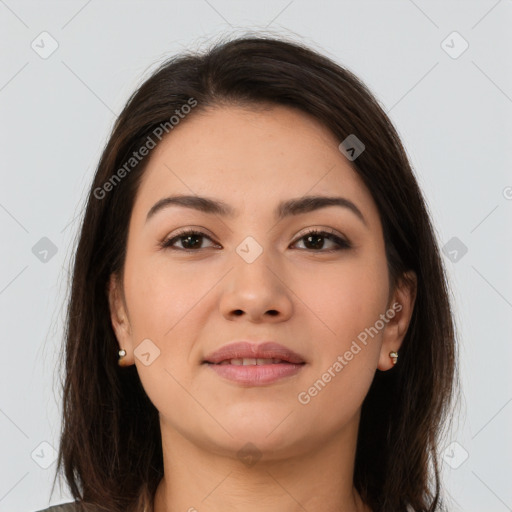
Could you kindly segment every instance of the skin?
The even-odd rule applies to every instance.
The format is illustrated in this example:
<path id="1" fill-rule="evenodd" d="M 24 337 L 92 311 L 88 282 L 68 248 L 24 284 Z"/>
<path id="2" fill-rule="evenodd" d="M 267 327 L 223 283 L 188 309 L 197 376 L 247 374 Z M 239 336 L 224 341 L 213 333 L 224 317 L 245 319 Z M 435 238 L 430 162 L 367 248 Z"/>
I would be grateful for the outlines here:
<path id="1" fill-rule="evenodd" d="M 146 393 L 159 411 L 165 472 L 156 494 L 154 512 L 186 511 L 213 512 L 280 510 L 284 512 L 309 511 L 369 511 L 353 487 L 354 458 L 361 407 L 377 369 L 387 371 L 394 367 L 389 351 L 398 351 L 409 325 L 415 298 L 415 286 L 390 287 L 381 221 L 371 195 L 338 147 L 339 142 L 327 128 L 301 111 L 282 106 L 272 108 L 225 106 L 193 114 L 179 125 L 152 151 L 131 215 L 123 280 L 112 274 L 109 292 L 111 319 L 120 347 L 126 350 L 123 365 L 135 364 Z M 307 362 L 298 374 L 261 387 L 247 387 L 225 380 L 201 363 L 206 354 L 234 340 L 274 340 L 299 353 Z M 309 389 L 365 329 L 373 325 L 395 302 L 403 306 L 363 348 L 308 404 L 299 403 L 298 394 Z M 276 221 L 273 211 L 279 201 L 311 195 L 340 195 L 354 202 L 364 215 L 367 226 L 347 208 L 333 206 Z M 233 219 L 175 206 L 160 211 L 146 223 L 146 214 L 159 199 L 178 193 L 205 196 L 221 200 L 240 211 Z M 329 228 L 352 243 L 353 248 L 325 253 L 337 245 L 325 237 L 317 249 L 302 236 L 311 228 Z M 183 252 L 187 240 L 177 239 L 173 248 L 161 249 L 159 242 L 172 238 L 179 228 L 195 227 L 208 236 L 193 239 L 197 252 Z M 235 251 L 247 236 L 252 236 L 264 251 L 250 264 Z M 149 339 L 161 352 L 147 367 L 133 352 L 144 339 Z M 245 463 L 236 453 L 250 441 L 261 456 L 253 466 Z"/>

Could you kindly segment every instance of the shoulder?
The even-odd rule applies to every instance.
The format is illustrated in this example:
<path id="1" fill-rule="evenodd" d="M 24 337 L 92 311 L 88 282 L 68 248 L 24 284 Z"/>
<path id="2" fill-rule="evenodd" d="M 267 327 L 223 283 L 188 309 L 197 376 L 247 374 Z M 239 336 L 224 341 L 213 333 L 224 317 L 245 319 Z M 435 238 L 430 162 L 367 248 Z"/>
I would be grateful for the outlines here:
<path id="1" fill-rule="evenodd" d="M 78 512 L 79 509 L 75 502 L 70 502 L 62 504 L 58 505 L 55 505 L 45 509 L 36 512 Z M 93 512 L 98 509 L 96 507 L 92 507 L 89 504 L 86 508 L 87 511 Z"/>
<path id="2" fill-rule="evenodd" d="M 55 505 L 45 509 L 37 511 L 38 512 L 75 512 L 77 509 L 75 505 L 75 502 L 69 502 L 71 503 L 66 503 L 58 505 Z"/>

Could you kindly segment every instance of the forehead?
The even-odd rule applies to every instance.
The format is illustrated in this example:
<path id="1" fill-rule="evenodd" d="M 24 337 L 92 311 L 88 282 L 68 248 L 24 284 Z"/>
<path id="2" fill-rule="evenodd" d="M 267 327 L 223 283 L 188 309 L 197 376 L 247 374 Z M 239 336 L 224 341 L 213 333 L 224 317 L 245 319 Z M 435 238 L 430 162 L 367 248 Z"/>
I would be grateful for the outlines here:
<path id="1" fill-rule="evenodd" d="M 246 211 L 263 208 L 270 209 L 269 204 L 281 202 L 283 198 L 322 194 L 329 195 L 342 195 L 370 210 L 369 215 L 376 214 L 371 195 L 347 159 L 338 149 L 339 142 L 330 130 L 313 117 L 297 109 L 281 106 L 254 108 L 230 106 L 194 112 L 173 129 L 152 152 L 139 188 L 134 209 L 145 215 L 157 200 L 176 193 L 216 197 L 233 206 L 238 211 L 242 210 L 236 206 L 247 205 Z"/>

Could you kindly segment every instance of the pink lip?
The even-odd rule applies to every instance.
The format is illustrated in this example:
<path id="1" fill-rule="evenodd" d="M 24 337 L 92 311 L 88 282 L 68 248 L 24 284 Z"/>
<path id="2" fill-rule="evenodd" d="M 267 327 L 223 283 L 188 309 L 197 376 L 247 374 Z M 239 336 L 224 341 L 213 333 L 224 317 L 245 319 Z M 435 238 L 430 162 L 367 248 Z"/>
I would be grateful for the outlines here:
<path id="1" fill-rule="evenodd" d="M 259 344 L 255 344 L 247 342 L 236 342 L 223 347 L 205 357 L 204 363 L 220 376 L 243 385 L 254 386 L 269 384 L 277 381 L 283 378 L 297 374 L 305 364 L 304 359 L 296 353 L 279 344 L 272 342 L 266 342 Z M 224 360 L 249 358 L 280 359 L 287 362 L 258 365 L 242 365 L 218 364 Z"/>
<path id="2" fill-rule="evenodd" d="M 203 362 L 212 363 L 219 363 L 225 360 L 244 358 L 266 358 L 281 359 L 290 363 L 300 364 L 305 362 L 303 358 L 298 354 L 280 344 L 270 341 L 256 344 L 245 341 L 241 341 L 228 344 L 213 352 L 207 355 Z"/>

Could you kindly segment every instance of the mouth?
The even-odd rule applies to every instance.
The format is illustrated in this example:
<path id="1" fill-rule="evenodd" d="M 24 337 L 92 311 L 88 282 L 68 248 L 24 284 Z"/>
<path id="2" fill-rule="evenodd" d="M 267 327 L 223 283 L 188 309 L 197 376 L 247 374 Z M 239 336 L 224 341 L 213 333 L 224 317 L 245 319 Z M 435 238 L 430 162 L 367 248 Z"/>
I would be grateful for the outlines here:
<path id="1" fill-rule="evenodd" d="M 306 364 L 305 360 L 298 354 L 284 346 L 273 342 L 266 342 L 258 344 L 242 341 L 227 345 L 208 355 L 201 363 L 214 371 L 217 375 L 226 380 L 246 387 L 267 385 L 298 374 Z"/>
<path id="2" fill-rule="evenodd" d="M 235 358 L 231 359 L 226 359 L 216 363 L 209 361 L 203 361 L 202 364 L 219 365 L 246 366 L 262 366 L 266 365 L 287 364 L 291 365 L 296 364 L 302 365 L 306 362 L 294 363 L 286 360 L 273 358 Z"/>
<path id="3" fill-rule="evenodd" d="M 202 362 L 217 365 L 230 365 L 245 366 L 256 365 L 261 366 L 275 364 L 302 364 L 306 362 L 303 357 L 290 349 L 278 343 L 269 341 L 257 344 L 245 341 L 239 341 L 222 346 L 217 350 L 207 355 Z"/>

